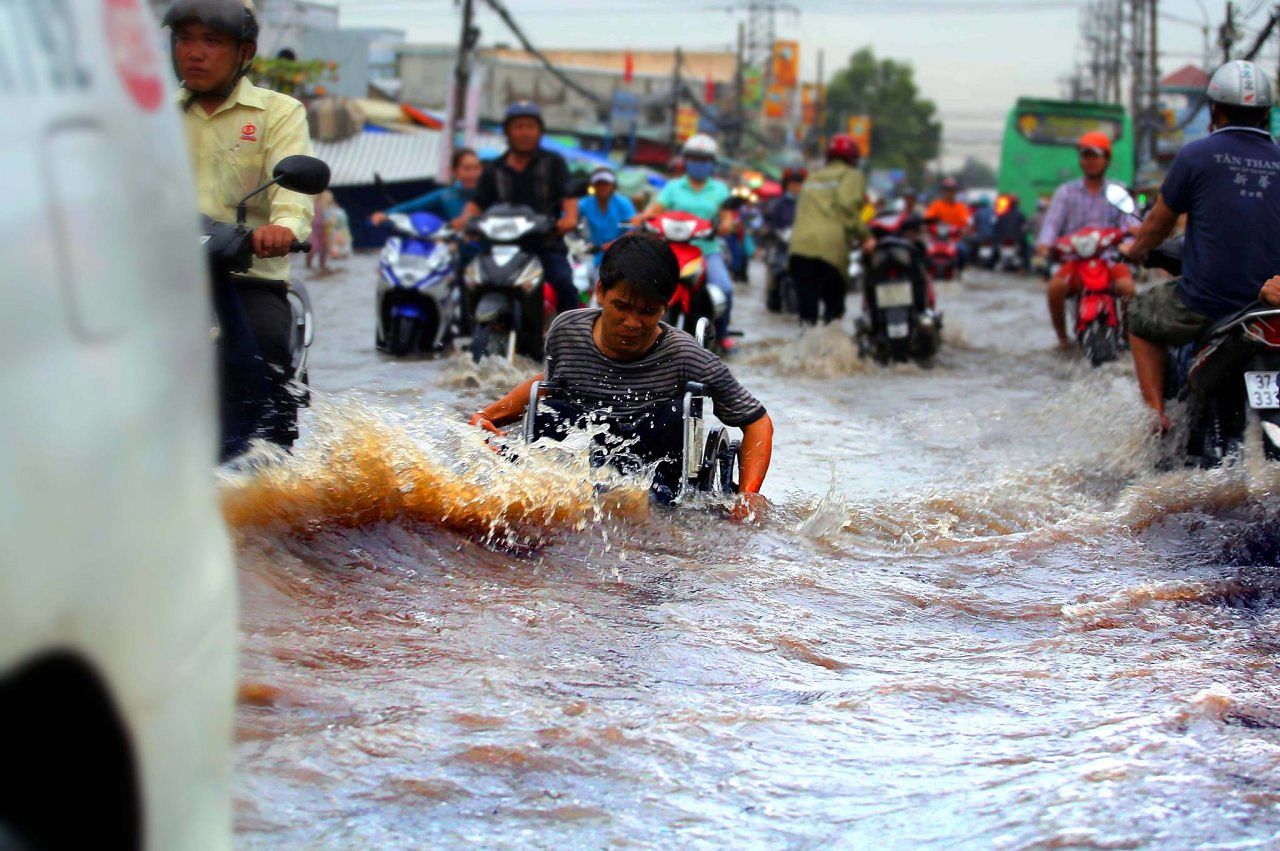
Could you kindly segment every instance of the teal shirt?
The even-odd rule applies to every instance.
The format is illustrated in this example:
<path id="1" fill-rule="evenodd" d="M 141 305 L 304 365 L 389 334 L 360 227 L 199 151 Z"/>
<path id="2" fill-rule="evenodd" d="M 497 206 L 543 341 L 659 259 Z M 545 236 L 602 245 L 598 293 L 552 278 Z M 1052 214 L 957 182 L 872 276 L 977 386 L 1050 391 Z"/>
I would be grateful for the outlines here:
<path id="1" fill-rule="evenodd" d="M 718 223 L 721 206 L 730 196 L 730 190 L 724 182 L 713 178 L 707 181 L 700 190 L 695 190 L 690 184 L 687 176 L 668 182 L 658 195 L 658 202 L 665 210 L 686 212 L 704 219 L 714 224 Z M 698 240 L 694 242 L 705 254 L 720 254 L 720 242 L 714 238 L 709 240 Z"/>

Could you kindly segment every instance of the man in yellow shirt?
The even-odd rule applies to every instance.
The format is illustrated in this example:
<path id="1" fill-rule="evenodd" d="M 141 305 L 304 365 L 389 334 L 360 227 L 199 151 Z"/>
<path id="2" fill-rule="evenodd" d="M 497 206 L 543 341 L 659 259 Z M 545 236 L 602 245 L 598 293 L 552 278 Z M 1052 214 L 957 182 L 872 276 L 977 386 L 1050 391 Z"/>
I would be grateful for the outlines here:
<path id="1" fill-rule="evenodd" d="M 182 85 L 178 95 L 195 173 L 199 212 L 217 221 L 233 222 L 239 200 L 270 179 L 275 165 L 286 156 L 312 153 L 305 108 L 291 97 L 253 85 L 246 76 L 256 51 L 258 25 L 252 0 L 174 0 L 162 23 L 170 28 L 173 63 Z M 312 198 L 275 186 L 249 200 L 247 223 L 253 229 L 254 263 L 249 272 L 239 280 L 237 290 L 266 368 L 270 406 L 260 430 L 264 438 L 287 447 L 297 438 L 296 416 L 297 400 L 289 388 L 291 313 L 286 294 L 290 269 L 289 250 L 294 241 L 308 238 L 313 214 Z"/>

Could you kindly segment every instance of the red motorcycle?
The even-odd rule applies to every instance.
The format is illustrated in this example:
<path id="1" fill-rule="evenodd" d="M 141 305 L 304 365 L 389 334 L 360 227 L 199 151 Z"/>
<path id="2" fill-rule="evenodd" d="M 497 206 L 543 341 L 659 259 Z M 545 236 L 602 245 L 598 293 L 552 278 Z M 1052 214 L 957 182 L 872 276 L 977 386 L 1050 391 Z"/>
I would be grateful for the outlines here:
<path id="1" fill-rule="evenodd" d="M 1068 280 L 1074 302 L 1075 333 L 1081 349 L 1095 367 L 1117 359 L 1123 337 L 1121 308 L 1113 287 L 1116 273 L 1124 264 L 1110 251 L 1124 239 L 1125 232 L 1119 229 L 1087 227 L 1059 239 L 1053 248 L 1063 264 L 1058 273 Z"/>
<path id="2" fill-rule="evenodd" d="M 927 247 L 927 257 L 932 278 L 936 281 L 947 281 L 957 279 L 959 272 L 959 245 L 961 234 L 958 229 L 944 222 L 930 221 L 928 227 L 929 237 Z"/>
<path id="3" fill-rule="evenodd" d="M 645 220 L 644 229 L 664 237 L 678 260 L 680 276 L 676 290 L 669 303 L 664 319 L 669 325 L 693 334 L 708 348 L 714 343 L 714 321 L 722 315 L 726 306 L 723 295 L 707 284 L 705 259 L 700 248 L 693 244 L 694 239 L 714 239 L 715 229 L 712 223 L 688 213 L 672 211 L 660 213 Z"/>

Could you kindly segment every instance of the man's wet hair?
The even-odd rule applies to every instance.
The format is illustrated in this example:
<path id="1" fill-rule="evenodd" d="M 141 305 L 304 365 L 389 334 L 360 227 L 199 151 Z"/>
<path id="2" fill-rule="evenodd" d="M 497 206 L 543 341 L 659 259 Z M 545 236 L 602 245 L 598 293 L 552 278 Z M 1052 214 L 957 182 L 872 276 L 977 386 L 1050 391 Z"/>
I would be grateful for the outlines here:
<path id="1" fill-rule="evenodd" d="M 604 253 L 600 268 L 600 286 L 606 292 L 619 283 L 625 283 L 640 297 L 646 300 L 667 304 L 675 292 L 679 278 L 679 266 L 674 253 L 665 241 L 651 233 L 635 231 L 623 235 L 613 242 Z"/>
<path id="2" fill-rule="evenodd" d="M 1269 129 L 1271 111 L 1271 107 L 1255 107 L 1216 103 L 1212 107 L 1220 113 L 1225 122 L 1225 126 L 1234 126 L 1261 129 Z"/>

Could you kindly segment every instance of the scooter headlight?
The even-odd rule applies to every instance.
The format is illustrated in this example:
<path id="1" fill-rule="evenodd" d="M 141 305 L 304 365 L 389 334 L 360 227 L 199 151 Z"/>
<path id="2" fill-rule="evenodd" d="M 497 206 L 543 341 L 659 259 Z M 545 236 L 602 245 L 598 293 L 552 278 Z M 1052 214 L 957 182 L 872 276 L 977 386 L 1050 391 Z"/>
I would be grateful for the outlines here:
<path id="1" fill-rule="evenodd" d="M 539 260 L 533 259 L 529 263 L 520 273 L 515 283 L 516 287 L 528 293 L 535 286 L 541 283 L 543 279 L 543 267 Z"/>
<path id="2" fill-rule="evenodd" d="M 388 264 L 393 266 L 399 262 L 402 246 L 402 240 L 398 237 L 393 236 L 387 239 L 383 251 L 383 261 Z"/>

